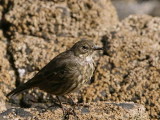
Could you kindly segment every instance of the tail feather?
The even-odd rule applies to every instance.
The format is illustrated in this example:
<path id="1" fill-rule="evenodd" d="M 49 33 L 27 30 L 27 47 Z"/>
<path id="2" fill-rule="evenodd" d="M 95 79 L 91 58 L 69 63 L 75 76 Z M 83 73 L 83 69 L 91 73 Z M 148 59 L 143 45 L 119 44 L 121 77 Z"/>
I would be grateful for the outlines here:
<path id="1" fill-rule="evenodd" d="M 15 95 L 20 93 L 25 90 L 28 89 L 25 85 L 20 85 L 20 86 L 13 90 L 9 93 L 7 95 L 8 98 L 10 96 L 11 97 Z"/>
<path id="2" fill-rule="evenodd" d="M 36 85 L 37 81 L 31 80 L 29 80 L 29 81 L 19 86 L 15 89 L 11 91 L 11 92 L 6 95 L 7 97 L 11 96 L 11 97 L 24 91 L 25 90 L 32 88 Z"/>

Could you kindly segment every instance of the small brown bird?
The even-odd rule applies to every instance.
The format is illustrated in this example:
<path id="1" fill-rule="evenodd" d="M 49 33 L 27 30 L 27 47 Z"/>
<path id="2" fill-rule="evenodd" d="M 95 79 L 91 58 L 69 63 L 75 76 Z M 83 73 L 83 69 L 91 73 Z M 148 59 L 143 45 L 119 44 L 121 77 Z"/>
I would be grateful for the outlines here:
<path id="1" fill-rule="evenodd" d="M 76 43 L 68 50 L 60 54 L 54 58 L 44 67 L 31 79 L 27 82 L 19 86 L 8 94 L 7 96 L 12 96 L 19 93 L 23 91 L 34 87 L 38 87 L 38 88 L 56 96 L 62 107 L 63 110 L 63 107 L 58 96 L 65 95 L 79 89 L 83 84 L 90 80 L 93 74 L 95 68 L 94 64 L 94 60 L 92 59 L 93 53 L 96 50 L 102 50 L 102 48 L 98 47 L 96 47 L 92 41 L 88 40 L 81 40 Z"/>

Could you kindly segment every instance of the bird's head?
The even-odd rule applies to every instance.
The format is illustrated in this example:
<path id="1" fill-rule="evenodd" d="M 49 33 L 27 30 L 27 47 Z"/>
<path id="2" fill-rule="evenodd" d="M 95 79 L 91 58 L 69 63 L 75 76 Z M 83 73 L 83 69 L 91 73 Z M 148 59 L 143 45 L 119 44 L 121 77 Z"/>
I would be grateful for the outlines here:
<path id="1" fill-rule="evenodd" d="M 73 45 L 73 48 L 72 46 L 71 51 L 73 51 L 75 56 L 82 57 L 86 57 L 92 55 L 95 50 L 103 50 L 103 48 L 95 46 L 96 45 L 92 42 L 94 41 L 88 40 L 82 40 L 80 41 L 79 41 Z"/>

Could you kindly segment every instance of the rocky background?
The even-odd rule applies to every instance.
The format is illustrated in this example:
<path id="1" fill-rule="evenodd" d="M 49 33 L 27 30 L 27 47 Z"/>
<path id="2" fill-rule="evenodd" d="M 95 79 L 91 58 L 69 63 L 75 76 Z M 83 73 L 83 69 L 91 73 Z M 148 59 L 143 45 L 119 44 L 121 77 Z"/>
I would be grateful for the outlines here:
<path id="1" fill-rule="evenodd" d="M 90 82 L 83 87 L 79 92 L 71 94 L 76 102 L 85 104 L 81 106 L 76 106 L 76 112 L 79 118 L 79 119 L 100 120 L 112 119 L 129 120 L 146 120 L 150 119 L 155 120 L 160 119 L 160 54 L 160 17 L 152 17 L 160 15 L 159 9 L 157 10 L 160 1 L 154 1 L 130 0 L 120 0 L 122 1 L 114 0 L 35 0 L 0 0 L 0 106 L 0 120 L 13 120 L 17 119 L 26 120 L 30 119 L 35 120 L 44 120 L 62 119 L 62 110 L 56 104 L 51 109 L 47 107 L 57 102 L 55 97 L 37 89 L 30 90 L 10 99 L 6 98 L 6 94 L 19 85 L 25 82 L 54 57 L 61 52 L 67 49 L 77 41 L 83 39 L 92 39 L 95 43 L 104 47 L 104 51 L 97 54 L 95 58 L 97 65 L 94 75 Z M 130 12 L 130 7 L 122 7 L 127 5 L 123 3 L 128 3 L 133 6 L 138 5 L 140 9 L 137 7 Z M 146 2 L 150 12 L 142 12 L 147 15 L 140 15 L 143 10 L 146 11 Z M 70 102 L 67 98 L 61 97 L 62 101 L 66 102 Z M 71 114 L 69 119 L 75 119 L 75 117 Z M 65 104 L 66 107 L 70 108 L 69 104 Z M 130 14 L 137 14 L 135 15 L 128 15 Z"/>

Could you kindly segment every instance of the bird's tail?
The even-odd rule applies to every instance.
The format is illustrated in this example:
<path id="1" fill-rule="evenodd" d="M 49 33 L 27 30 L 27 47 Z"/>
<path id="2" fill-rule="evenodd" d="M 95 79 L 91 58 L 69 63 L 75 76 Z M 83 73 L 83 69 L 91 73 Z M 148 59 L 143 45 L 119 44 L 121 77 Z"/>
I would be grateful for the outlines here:
<path id="1" fill-rule="evenodd" d="M 8 98 L 10 96 L 11 97 L 24 91 L 25 90 L 29 89 L 33 87 L 34 87 L 34 83 L 31 79 L 31 82 L 29 79 L 29 81 L 19 86 L 6 95 Z"/>

